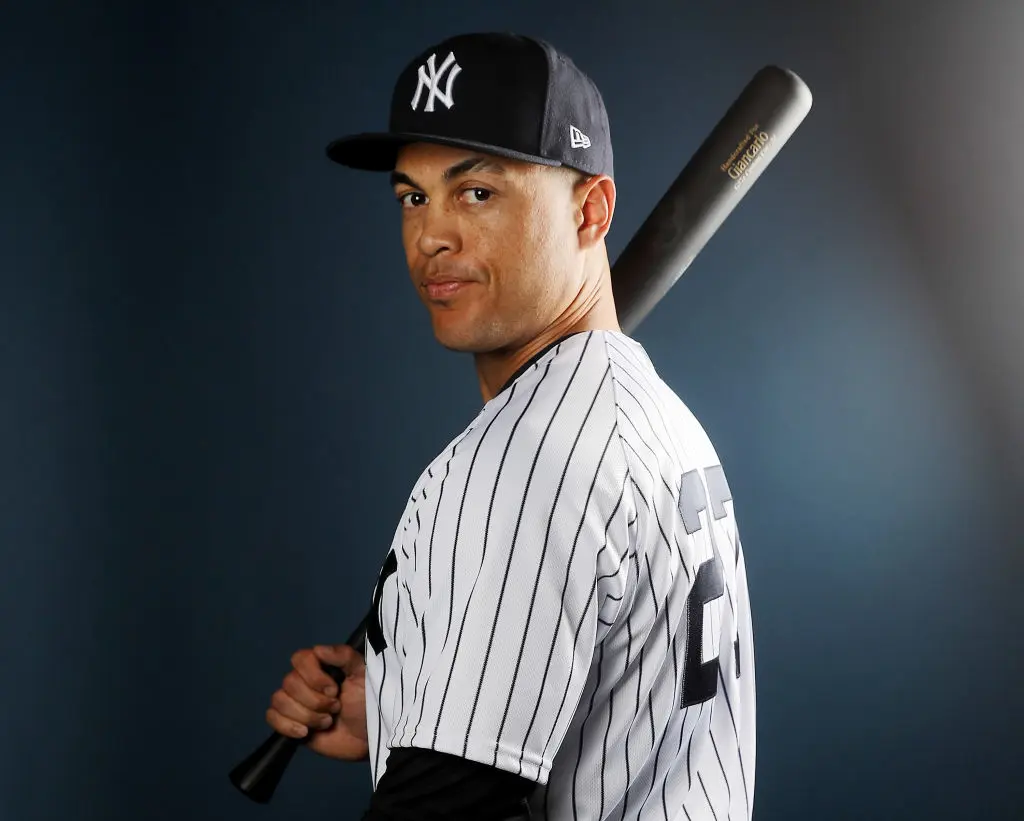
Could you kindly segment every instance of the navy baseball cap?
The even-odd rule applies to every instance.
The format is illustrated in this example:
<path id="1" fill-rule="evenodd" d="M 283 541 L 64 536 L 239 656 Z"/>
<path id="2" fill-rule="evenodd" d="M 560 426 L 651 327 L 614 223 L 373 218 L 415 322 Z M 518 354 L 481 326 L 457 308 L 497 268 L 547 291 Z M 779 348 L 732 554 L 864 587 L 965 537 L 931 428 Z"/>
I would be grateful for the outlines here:
<path id="1" fill-rule="evenodd" d="M 602 96 L 593 81 L 567 57 L 545 41 L 512 33 L 473 33 L 454 36 L 428 48 L 415 57 L 400 74 L 393 91 L 388 131 L 356 134 L 335 140 L 327 146 L 327 155 L 333 161 L 352 168 L 380 171 L 394 170 L 399 149 L 408 143 L 425 142 L 467 148 L 489 154 L 552 166 L 567 166 L 591 174 L 613 174 L 613 156 L 608 119 Z"/>

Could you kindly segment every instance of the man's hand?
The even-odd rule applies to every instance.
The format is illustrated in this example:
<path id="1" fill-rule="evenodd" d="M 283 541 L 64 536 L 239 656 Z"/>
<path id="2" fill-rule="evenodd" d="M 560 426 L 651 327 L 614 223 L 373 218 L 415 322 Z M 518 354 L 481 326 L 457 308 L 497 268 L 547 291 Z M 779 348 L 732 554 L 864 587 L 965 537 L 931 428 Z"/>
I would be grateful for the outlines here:
<path id="1" fill-rule="evenodd" d="M 316 753 L 332 758 L 351 761 L 368 759 L 368 746 L 365 707 L 365 664 L 362 656 L 349 645 L 319 645 L 312 648 L 297 651 L 291 658 L 293 670 L 285 676 L 281 688 L 273 694 L 265 718 L 272 728 L 283 735 L 295 738 L 310 737 L 307 746 Z M 340 694 L 334 680 L 321 668 L 321 662 L 340 667 L 345 673 Z"/>

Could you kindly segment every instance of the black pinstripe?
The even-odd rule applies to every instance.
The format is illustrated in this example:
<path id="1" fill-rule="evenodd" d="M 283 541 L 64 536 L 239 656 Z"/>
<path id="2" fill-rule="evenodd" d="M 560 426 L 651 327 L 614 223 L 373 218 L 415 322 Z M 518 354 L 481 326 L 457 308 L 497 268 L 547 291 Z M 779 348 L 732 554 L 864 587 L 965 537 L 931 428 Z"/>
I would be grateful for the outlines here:
<path id="1" fill-rule="evenodd" d="M 644 560 L 647 571 L 647 577 L 649 588 L 651 592 L 653 605 L 655 610 L 655 618 L 659 617 L 660 611 L 657 595 L 654 586 L 653 577 L 650 564 L 649 556 L 645 553 Z"/>
<path id="2" fill-rule="evenodd" d="M 641 714 L 640 706 L 641 692 L 643 681 L 643 665 L 645 653 L 645 645 L 641 643 L 638 658 L 638 667 L 636 695 L 633 718 L 625 734 L 625 743 L 624 741 L 627 775 L 626 780 L 627 786 L 625 790 L 623 801 L 623 819 L 625 814 L 625 809 L 628 804 L 629 794 L 630 772 L 629 737 L 637 720 Z M 637 584 L 640 584 L 640 574 L 639 560 L 634 552 L 633 557 L 636 566 Z M 627 629 L 630 624 L 627 619 Z M 627 654 L 627 667 L 628 665 L 628 652 Z"/>
<path id="3" fill-rule="evenodd" d="M 445 474 L 442 478 L 440 485 L 431 534 L 428 546 L 428 598 L 432 596 L 432 561 L 433 545 L 438 518 L 436 514 L 440 509 L 441 504 L 443 500 L 444 489 L 450 470 L 451 463 L 455 456 L 458 446 L 472 432 L 473 428 L 469 428 L 452 447 L 452 454 L 446 462 L 445 469 Z"/>
<path id="4" fill-rule="evenodd" d="M 692 788 L 692 782 L 691 759 L 693 735 L 702 718 L 704 705 L 703 702 L 700 706 L 697 718 L 694 724 L 691 728 L 690 736 L 687 745 L 687 754 L 686 756 L 687 768 L 688 790 Z M 680 739 L 680 751 L 681 747 L 683 734 L 683 729 L 681 726 Z M 685 721 L 682 726 L 685 727 Z"/>
<path id="5" fill-rule="evenodd" d="M 709 728 L 709 735 L 715 755 L 719 765 L 722 776 L 726 786 L 727 794 L 729 798 L 729 806 L 731 806 L 731 795 L 732 793 L 727 774 L 718 749 L 714 736 L 713 728 Z"/>
<path id="6" fill-rule="evenodd" d="M 413 542 L 413 554 L 414 574 L 417 570 L 417 553 L 419 533 L 421 526 L 421 521 L 419 508 L 417 506 L 416 514 L 417 530 Z"/>
<path id="7" fill-rule="evenodd" d="M 721 690 L 725 701 L 732 725 L 736 742 L 736 749 L 741 772 L 741 778 L 744 789 L 744 793 L 747 809 L 747 814 L 750 815 L 750 805 L 749 796 L 747 788 L 747 780 L 739 740 L 739 736 L 734 715 L 728 693 L 728 689 L 725 683 L 722 671 L 720 666 L 719 671 L 719 676 L 722 686 Z"/>
<path id="8" fill-rule="evenodd" d="M 425 658 L 425 653 L 421 653 L 419 668 L 414 686 L 413 695 L 413 704 L 418 699 L 420 680 L 423 670 Z M 409 720 L 411 714 L 406 714 L 405 719 L 404 726 L 400 734 L 396 733 L 396 737 L 400 746 L 404 746 L 404 736 L 408 729 Z M 424 613 L 420 622 L 421 638 L 421 647 L 426 647 L 426 613 Z M 422 719 L 424 700 L 420 704 L 420 719 Z M 415 729 L 412 737 L 415 737 Z"/>
<path id="9" fill-rule="evenodd" d="M 699 782 L 705 797 L 707 800 L 709 809 L 710 809 L 715 820 L 718 821 L 718 816 L 711 801 L 710 797 L 704 784 L 703 779 L 700 773 L 698 773 L 698 780 Z"/>
<path id="10" fill-rule="evenodd" d="M 605 732 L 602 747 L 602 761 L 600 785 L 600 808 L 599 817 L 604 818 L 605 792 L 605 777 L 607 770 L 607 762 L 608 740 L 613 719 L 614 713 L 614 689 L 609 693 L 608 712 L 608 721 Z"/>
<path id="11" fill-rule="evenodd" d="M 672 706 L 678 703 L 682 679 L 678 674 L 677 636 L 673 636 L 671 644 L 673 663 L 677 685 L 673 691 L 673 695 Z M 668 782 L 666 777 L 662 782 L 661 796 L 663 812 L 667 821 L 669 817 L 668 812 L 666 791 Z M 662 744 L 668 736 L 667 729 L 662 739 Z M 685 724 L 685 720 L 682 720 L 681 725 Z M 666 626 L 669 620 L 666 617 Z M 657 767 L 657 758 L 656 760 L 656 769 Z"/>
<path id="12" fill-rule="evenodd" d="M 376 740 L 376 746 L 373 769 L 373 778 L 376 779 L 376 775 L 379 771 L 380 762 L 379 762 L 382 743 L 382 733 L 383 719 L 382 704 L 378 698 L 377 709 L 378 717 Z M 386 653 L 381 653 L 380 658 L 383 670 L 382 686 L 387 677 Z"/>
<path id="13" fill-rule="evenodd" d="M 629 786 L 631 780 L 629 748 L 628 744 L 629 732 L 632 727 L 632 723 L 625 733 L 624 753 L 626 777 L 625 779 L 626 787 L 624 796 L 622 800 L 622 813 L 620 817 L 620 821 L 625 818 L 625 813 L 628 802 Z M 627 649 L 625 663 L 623 672 L 624 674 L 628 671 L 631 661 L 633 635 L 631 625 L 633 613 L 631 611 L 626 618 L 627 641 Z M 634 561 L 637 567 L 637 584 L 639 584 L 639 566 L 638 561 Z M 636 553 L 631 553 L 631 558 L 636 559 Z M 613 687 L 612 693 L 616 692 Z"/>
<path id="14" fill-rule="evenodd" d="M 580 739 L 576 764 L 574 771 L 572 797 L 573 821 L 579 821 L 576 796 L 579 771 L 583 747 L 583 736 L 587 722 L 593 713 L 596 695 L 600 688 L 603 668 L 604 654 L 604 645 L 599 645 L 596 681 L 591 697 L 587 713 L 580 727 Z M 545 815 L 549 815 L 546 795 Z"/>
<path id="15" fill-rule="evenodd" d="M 597 577 L 597 581 L 599 581 L 610 578 L 614 578 L 618 576 L 621 571 L 621 564 L 631 557 L 631 553 L 623 556 L 619 559 L 619 563 L 618 568 L 615 572 L 601 575 Z"/>
<path id="16" fill-rule="evenodd" d="M 395 616 L 393 626 L 392 647 L 398 648 L 398 626 L 400 618 L 400 610 L 401 596 L 399 594 L 395 596 Z M 399 716 L 404 715 L 404 676 L 401 667 L 398 672 L 400 699 L 400 705 Z"/>
<path id="17" fill-rule="evenodd" d="M 664 617 L 666 645 L 671 648 L 675 684 L 669 704 L 669 718 L 674 713 L 679 691 L 678 659 L 676 649 L 676 640 L 672 633 L 671 602 L 674 594 L 681 589 L 674 584 L 675 579 L 674 575 L 671 580 L 669 589 L 666 593 L 664 605 Z M 650 797 L 657 779 L 658 766 L 663 746 L 668 734 L 666 725 L 666 732 L 662 733 L 655 756 L 651 785 L 638 813 L 639 816 Z M 662 803 L 666 821 L 668 821 L 667 807 L 665 804 L 664 785 L 663 781 Z M 654 736 L 653 715 L 652 710 L 652 740 Z M 648 563 L 648 569 L 650 574 L 650 568 Z"/>

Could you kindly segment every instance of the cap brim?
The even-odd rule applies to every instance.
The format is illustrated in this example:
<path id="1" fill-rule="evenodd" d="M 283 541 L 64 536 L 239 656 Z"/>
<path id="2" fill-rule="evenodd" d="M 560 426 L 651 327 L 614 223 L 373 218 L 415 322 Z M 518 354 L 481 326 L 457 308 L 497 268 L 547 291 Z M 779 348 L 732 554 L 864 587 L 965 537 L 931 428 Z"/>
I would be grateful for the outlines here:
<path id="1" fill-rule="evenodd" d="M 334 140 L 326 148 L 327 155 L 332 161 L 355 169 L 375 171 L 390 171 L 395 168 L 398 152 L 405 145 L 420 142 L 464 148 L 516 160 L 551 166 L 561 166 L 561 161 L 549 159 L 475 141 L 418 133 L 363 133 Z"/>

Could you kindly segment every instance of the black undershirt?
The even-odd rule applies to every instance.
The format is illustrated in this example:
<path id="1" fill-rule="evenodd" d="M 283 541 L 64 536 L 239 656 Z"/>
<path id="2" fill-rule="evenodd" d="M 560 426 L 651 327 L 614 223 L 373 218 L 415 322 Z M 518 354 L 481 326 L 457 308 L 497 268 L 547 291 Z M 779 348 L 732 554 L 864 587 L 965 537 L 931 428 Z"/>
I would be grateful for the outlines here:
<path id="1" fill-rule="evenodd" d="M 360 821 L 505 821 L 527 821 L 530 817 L 526 801 L 538 784 L 513 773 L 453 755 L 420 748 L 392 748 L 389 753 L 386 770 L 373 794 L 369 808 Z"/>

